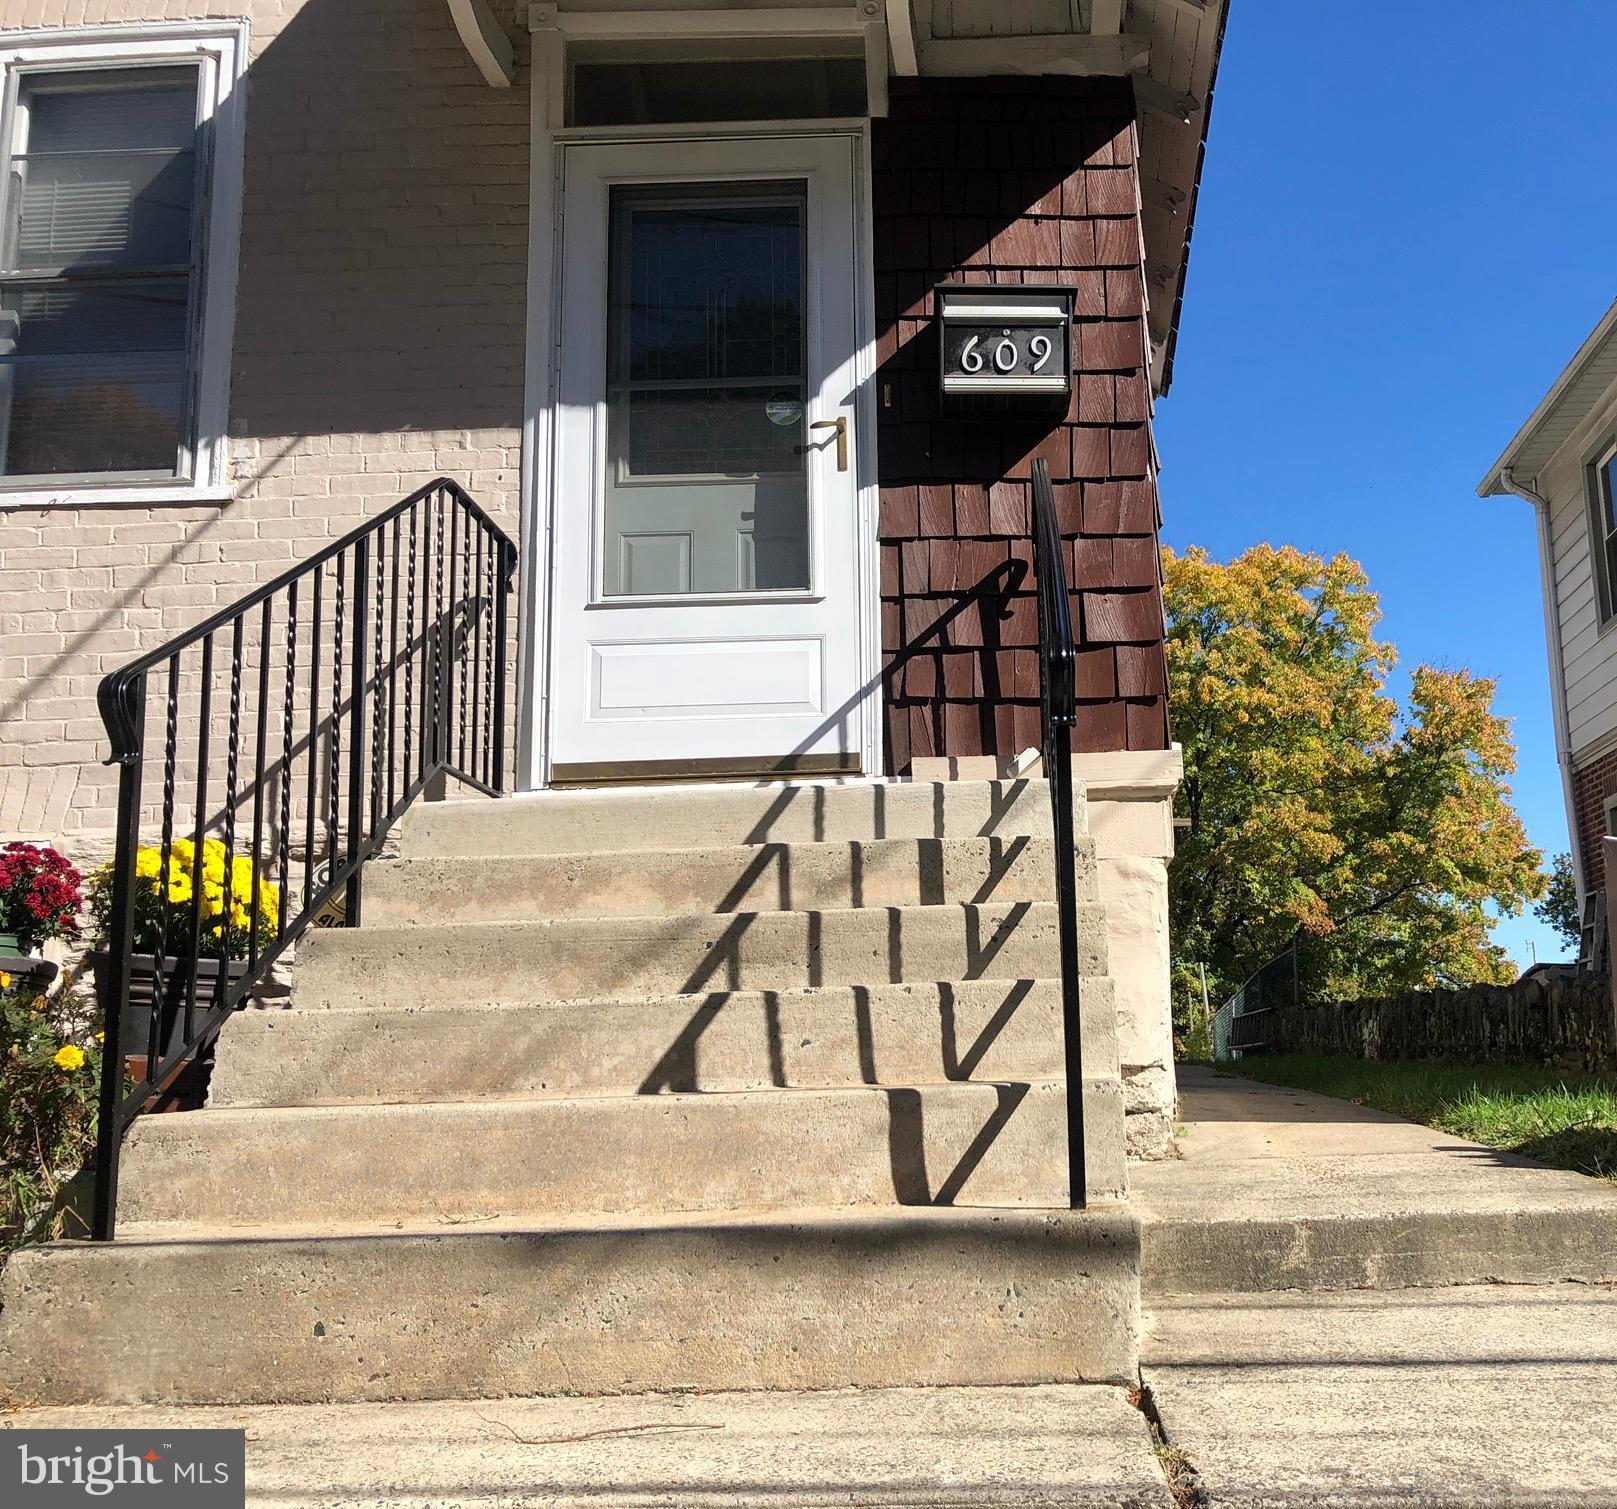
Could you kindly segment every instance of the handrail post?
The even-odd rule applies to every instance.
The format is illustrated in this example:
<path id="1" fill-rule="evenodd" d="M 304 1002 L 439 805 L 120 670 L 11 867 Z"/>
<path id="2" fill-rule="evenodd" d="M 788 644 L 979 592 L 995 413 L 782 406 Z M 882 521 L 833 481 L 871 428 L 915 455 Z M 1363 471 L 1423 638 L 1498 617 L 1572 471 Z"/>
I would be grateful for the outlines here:
<path id="1" fill-rule="evenodd" d="M 1064 1069 L 1067 1091 L 1067 1148 L 1069 1172 L 1069 1205 L 1076 1210 L 1087 1204 L 1087 1162 L 1083 1094 L 1084 1084 L 1080 968 L 1075 879 L 1076 847 L 1074 826 L 1070 731 L 1063 727 L 1056 738 L 1052 766 L 1046 773 L 1051 785 L 1060 907 L 1059 924 L 1063 1007 Z"/>
<path id="2" fill-rule="evenodd" d="M 110 1241 L 115 1233 L 123 1107 L 123 1063 L 122 1028 L 128 1005 L 130 961 L 133 946 L 134 898 L 144 760 L 146 675 L 141 671 L 123 693 L 123 712 L 127 715 L 126 730 L 132 732 L 134 748 L 115 757 L 120 766 L 110 935 L 108 949 L 112 986 L 105 1007 L 91 1227 L 92 1240 Z"/>
<path id="3" fill-rule="evenodd" d="M 1083 1094 L 1082 1018 L 1071 741 L 1077 721 L 1075 670 L 1076 643 L 1072 628 L 1069 588 L 1048 463 L 1040 457 L 1032 467 L 1033 512 L 1032 527 L 1040 642 L 1042 750 L 1051 803 L 1056 872 L 1057 920 L 1061 975 L 1070 1207 L 1078 1210 L 1087 1204 L 1087 1170 Z"/>
<path id="4" fill-rule="evenodd" d="M 363 711 L 366 684 L 368 547 L 369 536 L 360 536 L 353 549 L 353 644 L 349 720 L 349 769 L 347 822 L 348 862 L 353 867 L 346 883 L 345 920 L 347 926 L 356 927 L 361 921 L 362 887 L 360 868 L 364 724 Z"/>
<path id="5" fill-rule="evenodd" d="M 495 662 L 492 739 L 493 753 L 493 788 L 499 794 L 505 791 L 505 721 L 507 658 L 506 651 L 508 596 L 511 590 L 514 567 L 514 551 L 509 542 L 501 540 L 499 578 L 494 594 L 495 620 L 494 630 Z"/>

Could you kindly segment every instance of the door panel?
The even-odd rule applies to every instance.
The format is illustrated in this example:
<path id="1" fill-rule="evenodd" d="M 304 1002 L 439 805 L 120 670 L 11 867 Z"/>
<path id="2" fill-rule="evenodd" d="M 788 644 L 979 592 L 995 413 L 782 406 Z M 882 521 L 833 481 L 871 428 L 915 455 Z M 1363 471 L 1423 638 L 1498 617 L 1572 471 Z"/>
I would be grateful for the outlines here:
<path id="1" fill-rule="evenodd" d="M 565 153 L 550 672 L 550 758 L 555 779 L 584 768 L 703 762 L 762 769 L 802 762 L 858 763 L 861 689 L 857 467 L 852 446 L 840 457 L 833 423 L 853 424 L 857 343 L 853 141 L 827 137 L 572 146 Z"/>

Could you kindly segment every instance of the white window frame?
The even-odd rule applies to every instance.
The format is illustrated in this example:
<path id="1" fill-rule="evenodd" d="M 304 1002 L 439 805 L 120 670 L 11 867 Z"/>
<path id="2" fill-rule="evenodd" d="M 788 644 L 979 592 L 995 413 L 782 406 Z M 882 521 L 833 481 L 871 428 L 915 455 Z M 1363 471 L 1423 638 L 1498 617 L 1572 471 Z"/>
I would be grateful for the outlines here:
<path id="1" fill-rule="evenodd" d="M 194 64 L 200 68 L 200 116 L 209 124 L 202 243 L 194 252 L 198 320 L 189 374 L 191 476 L 169 480 L 38 482 L 8 488 L 0 477 L 0 510 L 126 503 L 136 505 L 225 501 L 234 496 L 228 473 L 228 405 L 242 206 L 244 91 L 241 86 L 248 59 L 248 23 L 241 20 L 60 29 L 0 34 L 0 97 L 13 98 L 17 75 L 26 72 Z"/>
<path id="2" fill-rule="evenodd" d="M 1586 508 L 1593 573 L 1596 587 L 1596 606 L 1600 629 L 1603 633 L 1617 623 L 1617 581 L 1613 581 L 1607 548 L 1606 503 L 1603 475 L 1606 468 L 1617 463 L 1617 437 L 1608 435 L 1590 456 L 1585 467 Z M 1612 500 L 1617 507 L 1617 495 Z"/>

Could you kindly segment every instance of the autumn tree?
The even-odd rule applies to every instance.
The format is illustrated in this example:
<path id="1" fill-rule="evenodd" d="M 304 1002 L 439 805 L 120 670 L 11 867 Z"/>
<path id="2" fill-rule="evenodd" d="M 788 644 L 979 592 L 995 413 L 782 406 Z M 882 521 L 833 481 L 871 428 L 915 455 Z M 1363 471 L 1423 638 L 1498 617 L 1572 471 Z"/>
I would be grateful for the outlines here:
<path id="1" fill-rule="evenodd" d="M 1576 879 L 1570 853 L 1562 851 L 1554 856 L 1543 895 L 1534 908 L 1535 914 L 1560 934 L 1563 942 L 1576 952 L 1581 946 L 1582 931 Z"/>
<path id="2" fill-rule="evenodd" d="M 1263 544 L 1222 565 L 1199 549 L 1164 553 L 1172 716 L 1185 761 L 1178 851 L 1170 872 L 1170 904 L 1181 999 L 1197 960 L 1207 963 L 1210 987 L 1223 997 L 1297 936 L 1311 993 L 1322 999 L 1347 999 L 1412 987 L 1513 978 L 1512 965 L 1490 936 L 1494 911 L 1515 914 L 1544 891 L 1540 860 L 1510 802 L 1515 753 L 1508 722 L 1492 711 L 1494 683 L 1464 671 L 1418 666 L 1402 710 L 1385 689 L 1396 652 L 1375 636 L 1381 611 L 1361 566 L 1343 554 L 1331 559 Z"/>

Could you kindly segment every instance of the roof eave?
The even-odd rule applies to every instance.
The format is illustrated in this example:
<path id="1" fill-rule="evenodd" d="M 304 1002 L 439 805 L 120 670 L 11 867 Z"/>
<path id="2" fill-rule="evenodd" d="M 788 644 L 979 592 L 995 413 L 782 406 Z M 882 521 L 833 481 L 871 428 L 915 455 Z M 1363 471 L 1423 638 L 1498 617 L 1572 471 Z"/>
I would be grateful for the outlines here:
<path id="1" fill-rule="evenodd" d="M 1613 301 L 1591 333 L 1478 485 L 1476 494 L 1482 498 L 1513 494 L 1507 474 L 1519 470 L 1534 440 L 1545 424 L 1556 412 L 1588 369 L 1617 334 L 1617 301 Z M 1549 457 L 1543 457 L 1527 469 L 1535 477 Z"/>

